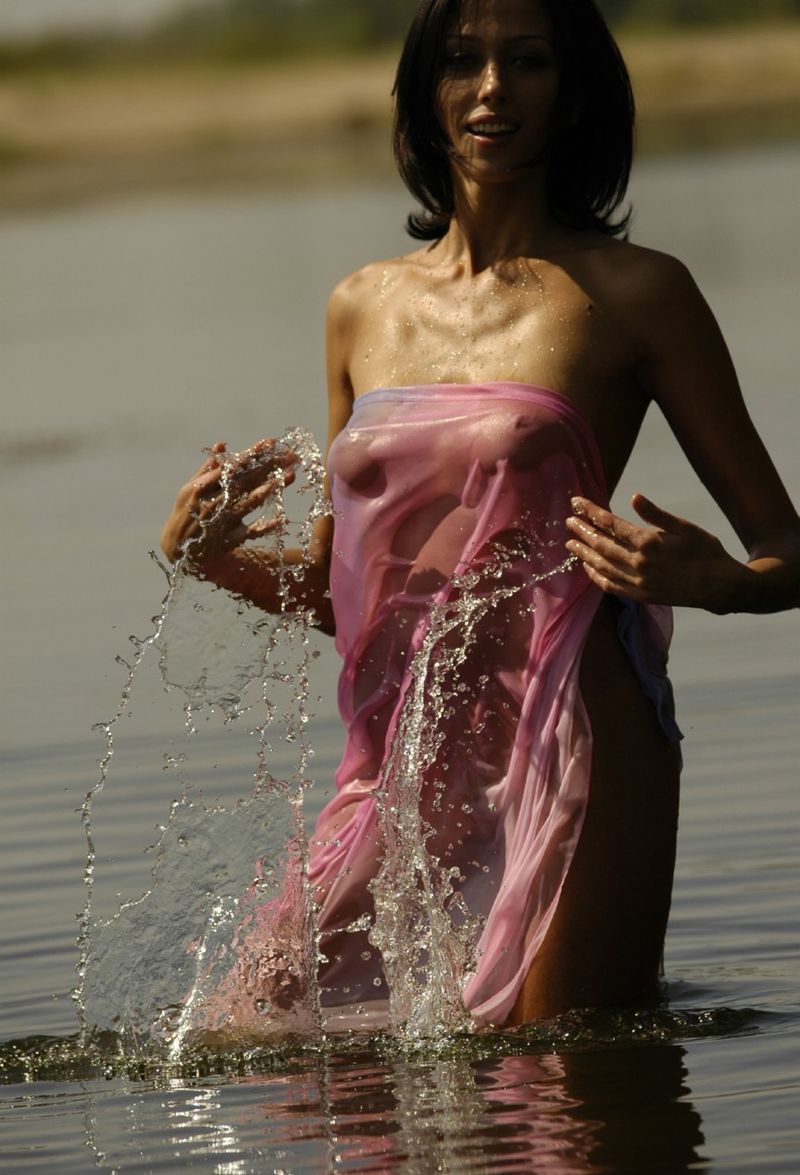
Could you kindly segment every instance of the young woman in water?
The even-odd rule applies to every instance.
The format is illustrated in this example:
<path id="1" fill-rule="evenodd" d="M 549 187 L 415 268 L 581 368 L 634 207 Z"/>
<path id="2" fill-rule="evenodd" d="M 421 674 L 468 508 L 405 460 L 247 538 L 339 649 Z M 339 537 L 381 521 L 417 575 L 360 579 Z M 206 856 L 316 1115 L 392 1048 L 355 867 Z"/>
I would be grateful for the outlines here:
<path id="1" fill-rule="evenodd" d="M 329 471 L 335 516 L 317 527 L 310 564 L 292 550 L 283 559 L 300 571 L 289 602 L 310 610 L 345 658 L 339 698 L 348 736 L 335 797 L 319 819 L 309 866 L 327 961 L 321 968 L 324 1003 L 339 1005 L 386 997 L 385 975 L 364 931 L 341 933 L 357 918 L 374 916 L 371 882 L 380 868 L 384 842 L 374 791 L 393 769 L 427 634 L 471 593 L 487 605 L 462 635 L 468 655 L 456 670 L 458 703 L 440 719 L 441 743 L 417 781 L 432 870 L 454 870 L 454 927 L 472 917 L 474 957 L 464 978 L 462 1001 L 476 1024 L 518 1024 L 573 1008 L 626 1003 L 655 988 L 670 902 L 678 810 L 679 750 L 664 666 L 671 604 L 727 612 L 773 612 L 800 604 L 800 523 L 747 413 L 719 327 L 686 269 L 676 259 L 627 242 L 621 208 L 631 164 L 633 106 L 626 69 L 593 0 L 422 0 L 409 33 L 397 76 L 395 148 L 402 176 L 423 209 L 408 222 L 421 247 L 402 257 L 365 266 L 335 289 L 329 307 Z M 269 528 L 245 519 L 273 493 L 276 465 L 291 477 L 292 458 L 261 442 L 234 463 L 231 500 L 220 510 L 221 444 L 180 493 L 161 540 L 167 556 L 177 558 L 190 538 L 188 569 L 272 612 L 285 607 L 275 555 L 247 544 Z M 638 522 L 611 513 L 609 503 L 652 401 L 663 411 L 681 447 L 741 538 L 748 561 L 732 558 L 714 536 L 638 494 L 631 501 Z"/>

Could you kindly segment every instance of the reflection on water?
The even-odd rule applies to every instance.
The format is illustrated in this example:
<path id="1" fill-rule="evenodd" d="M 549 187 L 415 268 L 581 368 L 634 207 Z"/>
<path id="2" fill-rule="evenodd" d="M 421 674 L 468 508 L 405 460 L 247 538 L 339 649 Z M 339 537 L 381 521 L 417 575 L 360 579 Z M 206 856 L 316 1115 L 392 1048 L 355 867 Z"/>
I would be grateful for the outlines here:
<path id="1" fill-rule="evenodd" d="M 89 1082 L 80 1087 L 65 1085 L 52 1102 L 54 1112 L 66 1112 L 69 1100 L 79 1097 L 83 1110 L 85 1144 L 99 1169 L 164 1169 L 171 1164 L 210 1167 L 219 1171 L 253 1171 L 268 1158 L 274 1171 L 399 1170 L 422 1174 L 434 1171 L 539 1171 L 554 1175 L 582 1175 L 589 1172 L 685 1172 L 702 1162 L 703 1133 L 700 1116 L 691 1099 L 684 1046 L 668 1043 L 578 1051 L 501 1053 L 502 1041 L 496 1040 L 496 1056 L 480 1058 L 480 1049 L 453 1041 L 447 1050 L 391 1056 L 374 1041 L 287 1059 L 276 1072 L 261 1071 L 234 1078 L 166 1077 L 155 1083 Z M 15 1107 L 25 1114 L 26 1101 L 19 1097 Z"/>
<path id="2" fill-rule="evenodd" d="M 452 1044 L 447 1052 L 386 1058 L 376 1043 L 353 1043 L 345 1052 L 331 1050 L 284 1061 L 277 1072 L 264 1071 L 228 1078 L 163 1077 L 159 1081 L 89 1080 L 79 1086 L 63 1084 L 48 1097 L 54 1116 L 74 1112 L 76 1099 L 82 1105 L 85 1143 L 98 1167 L 124 1170 L 143 1162 L 147 1170 L 168 1166 L 170 1161 L 209 1166 L 225 1161 L 225 1170 L 250 1171 L 259 1155 L 290 1171 L 373 1170 L 400 1168 L 410 1172 L 524 1169 L 567 1175 L 598 1171 L 651 1171 L 653 1136 L 659 1139 L 659 1169 L 678 1174 L 697 1162 L 703 1142 L 700 1118 L 690 1099 L 684 1048 L 676 1044 L 641 1045 L 592 1051 L 515 1053 L 479 1059 L 480 1050 Z M 28 1095 L 18 1094 L 11 1102 L 17 1130 L 34 1106 Z"/>
<path id="3" fill-rule="evenodd" d="M 148 1171 L 176 1161 L 228 1171 L 253 1171 L 267 1155 L 277 1171 L 402 1170 L 413 1172 L 534 1170 L 563 1175 L 591 1172 L 684 1172 L 703 1162 L 703 1124 L 692 1099 L 687 1067 L 688 1045 L 693 1040 L 735 1048 L 737 1038 L 771 1032 L 775 1018 L 739 1010 L 678 1012 L 663 1003 L 629 1012 L 577 1013 L 505 1034 L 460 1035 L 410 1048 L 396 1037 L 355 1035 L 258 1049 L 187 1052 L 179 1065 L 127 1049 L 112 1033 L 96 1036 L 83 1047 L 77 1038 L 17 1041 L 0 1047 L 0 1073 L 7 1081 L 35 1080 L 54 1116 L 73 1114 L 76 1096 L 82 1105 L 85 1141 L 99 1168 L 127 1169 L 143 1162 Z M 35 1115 L 29 1096 L 16 1093 L 11 1108 Z"/>
<path id="4" fill-rule="evenodd" d="M 263 1097 L 235 1119 L 242 1136 L 261 1134 L 271 1147 L 291 1149 L 307 1133 L 309 1108 L 316 1107 L 325 1126 L 326 1168 L 370 1170 L 399 1167 L 411 1173 L 470 1169 L 507 1170 L 516 1166 L 559 1175 L 571 1175 L 600 1169 L 594 1159 L 605 1124 L 594 1116 L 594 1108 L 574 1093 L 569 1075 L 572 1059 L 553 1055 L 513 1056 L 470 1064 L 463 1056 L 402 1060 L 379 1066 L 368 1053 L 364 1057 L 334 1056 L 303 1084 L 277 1090 L 274 1082 L 257 1077 L 246 1079 Z M 273 1124 L 276 1115 L 283 1121 L 277 1131 Z"/>

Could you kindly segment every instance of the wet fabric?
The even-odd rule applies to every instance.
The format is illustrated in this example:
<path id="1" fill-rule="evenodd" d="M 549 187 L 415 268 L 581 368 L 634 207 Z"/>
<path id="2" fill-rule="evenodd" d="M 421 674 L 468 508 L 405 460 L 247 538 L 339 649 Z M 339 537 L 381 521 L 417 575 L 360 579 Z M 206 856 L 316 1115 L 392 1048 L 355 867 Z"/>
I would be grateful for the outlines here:
<path id="1" fill-rule="evenodd" d="M 318 907 L 324 963 L 320 973 L 323 1006 L 365 1004 L 388 997 L 380 955 L 368 938 L 374 911 L 371 885 L 381 865 L 384 843 L 377 791 L 386 792 L 387 775 L 397 769 L 397 740 L 407 737 L 407 707 L 424 705 L 421 728 L 429 749 L 419 760 L 416 783 L 428 857 L 455 882 L 454 917 L 474 927 L 474 957 L 463 984 L 462 1000 L 476 1025 L 506 1021 L 552 919 L 581 832 L 590 784 L 592 736 L 578 681 L 582 649 L 602 595 L 564 548 L 573 495 L 608 504 L 601 460 L 590 429 L 577 407 L 559 393 L 519 383 L 380 389 L 357 398 L 350 422 L 332 445 L 329 463 L 336 522 L 330 581 L 338 650 L 343 659 L 338 700 L 347 736 L 334 797 L 322 812 L 311 842 L 308 874 Z M 664 662 L 672 624 L 669 609 L 620 604 L 618 632 L 669 737 L 677 738 Z M 419 688 L 423 649 L 428 677 Z M 443 633 L 431 656 L 432 629 Z"/>

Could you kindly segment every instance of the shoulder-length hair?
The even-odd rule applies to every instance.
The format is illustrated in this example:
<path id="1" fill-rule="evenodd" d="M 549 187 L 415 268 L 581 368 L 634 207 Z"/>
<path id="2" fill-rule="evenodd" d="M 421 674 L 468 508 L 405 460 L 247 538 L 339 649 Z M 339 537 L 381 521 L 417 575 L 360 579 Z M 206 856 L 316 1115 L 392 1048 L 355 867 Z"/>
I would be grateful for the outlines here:
<path id="1" fill-rule="evenodd" d="M 598 230 L 611 236 L 622 235 L 630 222 L 630 210 L 613 219 L 627 191 L 633 156 L 635 106 L 628 72 L 617 45 L 594 0 L 543 0 L 554 31 L 554 48 L 559 74 L 559 88 L 554 126 L 547 164 L 547 196 L 550 210 L 559 222 L 574 228 Z M 423 208 L 407 218 L 407 232 L 417 240 L 438 240 L 446 233 L 455 211 L 450 148 L 436 115 L 437 93 L 443 67 L 446 36 L 466 0 L 422 0 L 410 26 L 400 60 L 394 90 L 395 101 L 394 156 L 404 182 Z"/>

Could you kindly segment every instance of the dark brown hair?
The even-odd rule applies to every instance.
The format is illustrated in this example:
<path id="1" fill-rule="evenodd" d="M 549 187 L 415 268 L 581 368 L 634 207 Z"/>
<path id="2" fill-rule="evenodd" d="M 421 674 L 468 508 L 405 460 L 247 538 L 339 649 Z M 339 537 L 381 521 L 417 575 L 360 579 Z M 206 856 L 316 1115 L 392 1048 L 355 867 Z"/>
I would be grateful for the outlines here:
<path id="1" fill-rule="evenodd" d="M 613 220 L 626 192 L 632 164 L 635 110 L 629 75 L 615 40 L 593 0 L 542 0 L 552 23 L 559 84 L 554 130 L 547 167 L 547 192 L 550 211 L 562 223 L 577 228 L 598 230 L 609 235 L 621 235 L 629 225 L 630 211 Z M 446 233 L 455 210 L 449 145 L 436 116 L 436 97 L 443 66 L 445 38 L 467 0 L 422 0 L 412 21 L 400 59 L 395 84 L 394 152 L 401 177 L 423 209 L 408 216 L 407 228 L 412 238 L 436 241 Z"/>

